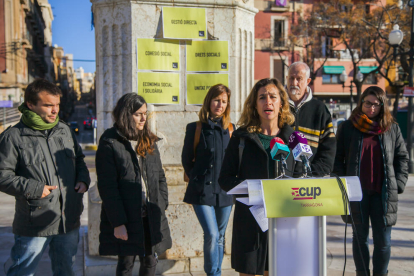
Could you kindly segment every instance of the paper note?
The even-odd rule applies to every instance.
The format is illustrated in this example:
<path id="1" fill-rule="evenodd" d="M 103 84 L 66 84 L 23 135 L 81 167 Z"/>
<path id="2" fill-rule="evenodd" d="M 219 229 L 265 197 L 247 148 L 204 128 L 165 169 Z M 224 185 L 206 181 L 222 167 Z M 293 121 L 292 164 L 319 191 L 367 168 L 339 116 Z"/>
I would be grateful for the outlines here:
<path id="1" fill-rule="evenodd" d="M 187 74 L 187 92 L 186 103 L 189 105 L 202 105 L 205 97 L 207 93 L 211 87 L 217 84 L 222 84 L 228 86 L 228 74 L 213 74 L 210 73 L 206 74 Z"/>
<path id="2" fill-rule="evenodd" d="M 227 194 L 231 195 L 232 194 L 248 194 L 248 185 L 246 180 L 245 180 L 232 189 L 227 192 Z"/>
<path id="3" fill-rule="evenodd" d="M 200 72 L 223 71 L 229 71 L 228 42 L 228 41 L 215 41 L 188 41 L 186 47 L 187 71 L 194 72 Z"/>
<path id="4" fill-rule="evenodd" d="M 246 205 L 250 205 L 249 202 L 249 198 L 247 197 L 239 197 L 235 199 L 237 200 L 235 201 L 238 201 Z"/>
<path id="5" fill-rule="evenodd" d="M 180 80 L 180 75 L 177 73 L 154 73 L 138 72 L 138 94 L 144 97 L 147 103 L 154 104 L 179 104 Z"/>
<path id="6" fill-rule="evenodd" d="M 138 70 L 148 70 L 171 71 L 178 71 L 180 68 L 179 60 L 180 62 L 180 48 L 178 40 L 154 39 L 148 39 L 138 38 L 137 41 L 137 48 Z"/>
<path id="7" fill-rule="evenodd" d="M 247 180 L 248 184 L 249 204 L 252 205 L 264 205 L 264 200 L 262 194 L 262 190 L 261 181 L 259 180 Z"/>
<path id="8" fill-rule="evenodd" d="M 170 7 L 163 7 L 162 10 L 163 34 L 163 38 L 184 39 L 207 39 L 206 17 L 206 13 L 205 9 L 201 8 L 192 8 Z"/>
<path id="9" fill-rule="evenodd" d="M 268 229 L 268 218 L 265 217 L 264 210 L 264 206 L 262 205 L 256 205 L 249 208 L 253 216 L 263 232 L 267 231 Z"/>

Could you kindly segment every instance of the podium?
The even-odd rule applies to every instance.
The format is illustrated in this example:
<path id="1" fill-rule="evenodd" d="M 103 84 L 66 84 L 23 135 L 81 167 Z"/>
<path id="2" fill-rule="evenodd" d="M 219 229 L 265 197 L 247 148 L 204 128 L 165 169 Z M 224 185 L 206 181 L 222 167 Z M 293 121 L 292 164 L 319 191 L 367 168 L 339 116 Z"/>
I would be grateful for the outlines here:
<path id="1" fill-rule="evenodd" d="M 228 194 L 243 195 L 249 195 L 245 197 L 238 197 L 237 200 L 247 205 L 252 206 L 250 210 L 263 231 L 268 229 L 269 263 L 269 276 L 326 276 L 326 215 L 343 215 L 349 211 L 344 203 L 342 190 L 336 178 L 282 178 L 280 179 L 258 180 L 246 180 L 228 192 Z M 350 201 L 362 201 L 362 193 L 359 177 L 340 177 Z"/>

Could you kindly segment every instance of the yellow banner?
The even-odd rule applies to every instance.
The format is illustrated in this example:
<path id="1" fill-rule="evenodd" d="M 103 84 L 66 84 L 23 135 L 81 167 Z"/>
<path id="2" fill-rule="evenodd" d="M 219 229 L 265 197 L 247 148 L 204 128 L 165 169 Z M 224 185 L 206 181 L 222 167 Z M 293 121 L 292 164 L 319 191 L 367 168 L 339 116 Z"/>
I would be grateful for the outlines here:
<path id="1" fill-rule="evenodd" d="M 206 20 L 206 14 L 205 9 L 201 8 L 188 8 L 166 7 L 162 7 L 163 33 L 163 38 L 184 39 L 207 39 Z"/>
<path id="2" fill-rule="evenodd" d="M 321 178 L 311 179 L 291 179 L 269 180 L 262 180 L 266 212 L 268 218 L 314 216 L 345 215 L 342 194 L 336 179 L 332 178 Z M 345 186 L 346 180 L 341 179 Z"/>
<path id="3" fill-rule="evenodd" d="M 138 70 L 149 70 L 172 71 L 178 71 L 179 69 L 180 52 L 179 41 L 175 40 L 153 39 L 142 39 L 137 39 L 138 65 Z"/>
<path id="4" fill-rule="evenodd" d="M 179 104 L 180 80 L 180 75 L 176 73 L 150 73 L 138 72 L 138 94 L 144 97 L 147 103 L 154 104 Z"/>
<path id="5" fill-rule="evenodd" d="M 228 86 L 228 74 L 187 74 L 187 96 L 186 98 L 187 104 L 203 104 L 204 99 L 207 93 L 211 86 L 218 84 L 222 84 Z"/>
<path id="6" fill-rule="evenodd" d="M 228 41 L 188 41 L 187 44 L 186 49 L 187 71 L 205 72 L 214 71 L 228 71 L 229 64 L 228 63 Z"/>

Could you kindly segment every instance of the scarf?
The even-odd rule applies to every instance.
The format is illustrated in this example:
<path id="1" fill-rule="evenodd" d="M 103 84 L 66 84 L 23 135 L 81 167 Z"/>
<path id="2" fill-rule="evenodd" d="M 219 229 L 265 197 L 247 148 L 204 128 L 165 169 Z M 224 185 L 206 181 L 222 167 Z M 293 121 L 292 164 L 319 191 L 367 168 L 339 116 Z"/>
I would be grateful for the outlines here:
<path id="1" fill-rule="evenodd" d="M 356 128 L 363 133 L 369 134 L 372 135 L 380 135 L 382 132 L 381 127 L 380 129 L 379 123 L 368 118 L 366 114 L 361 113 L 354 115 L 351 119 L 351 120 L 355 128 Z"/>
<path id="2" fill-rule="evenodd" d="M 43 121 L 43 120 L 39 115 L 32 111 L 23 103 L 18 108 L 18 110 L 22 113 L 22 117 L 21 118 L 23 123 L 27 126 L 35 130 L 41 130 L 39 131 L 47 130 L 51 129 L 57 125 L 59 121 L 59 116 L 57 115 L 55 122 L 51 123 L 47 123 Z"/>

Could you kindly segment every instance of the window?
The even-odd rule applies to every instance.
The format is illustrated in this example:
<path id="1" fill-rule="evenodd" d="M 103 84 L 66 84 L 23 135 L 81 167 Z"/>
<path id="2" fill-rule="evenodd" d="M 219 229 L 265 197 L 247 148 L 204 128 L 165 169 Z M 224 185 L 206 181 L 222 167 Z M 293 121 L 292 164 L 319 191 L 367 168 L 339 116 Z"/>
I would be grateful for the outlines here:
<path id="1" fill-rule="evenodd" d="M 273 45 L 273 47 L 286 47 L 286 44 L 288 32 L 288 17 L 284 16 L 283 16 L 273 15 L 275 16 L 271 16 L 271 22 L 270 20 L 271 30 L 271 42 Z"/>
<path id="2" fill-rule="evenodd" d="M 285 21 L 283 20 L 275 20 L 274 23 L 274 46 L 282 47 L 285 46 L 285 42 L 284 29 Z"/>
<path id="3" fill-rule="evenodd" d="M 371 73 L 367 74 L 364 74 L 364 78 L 366 75 L 367 77 L 364 82 L 364 84 L 377 84 L 377 82 L 375 74 Z"/>
<path id="4" fill-rule="evenodd" d="M 340 84 L 340 82 L 339 75 L 337 74 L 323 74 L 322 77 L 322 83 L 325 84 Z"/>
<path id="5" fill-rule="evenodd" d="M 273 62 L 273 77 L 277 79 L 284 85 L 285 85 L 285 76 L 284 63 L 282 60 L 278 59 L 274 59 Z"/>

